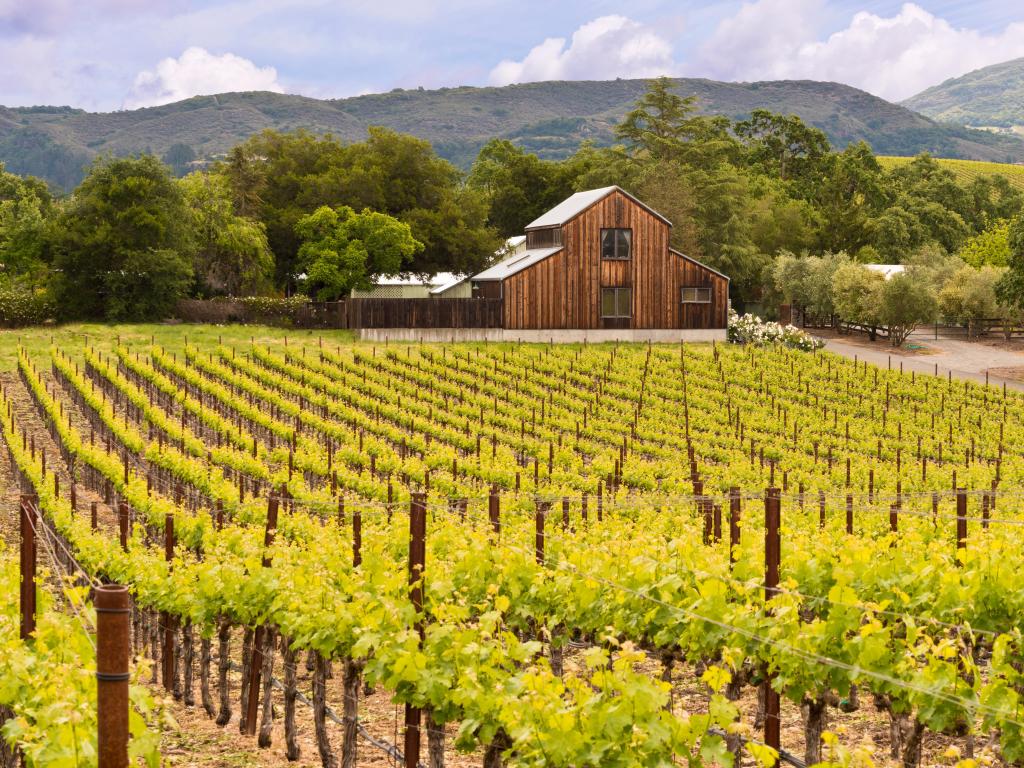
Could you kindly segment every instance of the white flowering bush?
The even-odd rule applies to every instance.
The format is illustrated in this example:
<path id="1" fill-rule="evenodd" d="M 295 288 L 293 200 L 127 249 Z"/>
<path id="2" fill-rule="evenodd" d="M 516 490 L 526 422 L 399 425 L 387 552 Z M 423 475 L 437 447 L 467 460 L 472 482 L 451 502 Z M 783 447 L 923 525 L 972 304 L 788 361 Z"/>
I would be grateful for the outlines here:
<path id="1" fill-rule="evenodd" d="M 813 351 L 824 346 L 824 341 L 809 334 L 792 325 L 784 326 L 775 322 L 769 322 L 749 313 L 741 316 L 730 309 L 727 337 L 730 342 L 741 344 L 751 344 L 757 346 L 777 344 L 804 351 Z"/>

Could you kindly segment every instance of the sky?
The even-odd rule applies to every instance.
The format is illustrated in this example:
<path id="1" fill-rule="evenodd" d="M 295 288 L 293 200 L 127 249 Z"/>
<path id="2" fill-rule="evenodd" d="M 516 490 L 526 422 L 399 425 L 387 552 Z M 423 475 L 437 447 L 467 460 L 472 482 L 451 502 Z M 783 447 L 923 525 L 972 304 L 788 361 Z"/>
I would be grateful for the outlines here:
<path id="1" fill-rule="evenodd" d="M 971 70 L 1024 55 L 1024 3 L 1019 0 L 747 0 L 633 0 L 629 2 L 543 0 L 0 0 L 0 105 L 66 105 L 103 112 L 159 105 L 195 95 L 260 89 L 329 99 L 403 88 L 504 84 L 555 79 L 608 79 L 668 75 L 738 81 L 805 79 L 840 81 L 895 102 Z"/>

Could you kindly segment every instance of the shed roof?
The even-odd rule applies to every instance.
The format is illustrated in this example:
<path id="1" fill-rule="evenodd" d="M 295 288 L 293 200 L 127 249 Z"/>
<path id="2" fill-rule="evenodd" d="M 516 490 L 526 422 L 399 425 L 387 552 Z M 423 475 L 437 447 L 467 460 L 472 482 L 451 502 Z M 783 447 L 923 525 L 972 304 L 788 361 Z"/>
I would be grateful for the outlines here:
<path id="1" fill-rule="evenodd" d="M 430 289 L 429 293 L 433 295 L 439 295 L 462 283 L 467 277 L 467 275 L 446 273 L 441 273 L 435 277 L 440 279 L 443 275 L 449 277 L 446 281 L 436 284 Z"/>
<path id="2" fill-rule="evenodd" d="M 726 275 L 682 252 L 670 247 L 668 251 L 707 270 L 731 282 L 731 279 Z"/>
<path id="3" fill-rule="evenodd" d="M 575 193 L 527 225 L 526 229 L 544 228 L 557 226 L 561 226 L 613 192 L 618 191 L 655 216 L 671 226 L 670 221 L 624 190 L 614 185 Z"/>
<path id="4" fill-rule="evenodd" d="M 471 278 L 475 281 L 502 280 L 527 268 L 562 250 L 562 246 L 555 246 L 546 248 L 530 249 L 516 253 L 493 265 Z"/>
<path id="5" fill-rule="evenodd" d="M 430 287 L 464 279 L 465 276 L 452 273 L 443 272 L 425 276 L 415 274 L 381 275 L 374 280 L 374 286 L 419 286 Z"/>

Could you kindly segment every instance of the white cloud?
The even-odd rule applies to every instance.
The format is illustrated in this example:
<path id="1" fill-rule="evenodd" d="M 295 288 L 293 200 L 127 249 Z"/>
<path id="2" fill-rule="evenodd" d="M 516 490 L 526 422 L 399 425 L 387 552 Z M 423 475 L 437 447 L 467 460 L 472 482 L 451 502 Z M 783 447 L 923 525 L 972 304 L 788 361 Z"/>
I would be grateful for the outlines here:
<path id="1" fill-rule="evenodd" d="M 249 60 L 230 53 L 215 55 L 202 48 L 190 47 L 183 52 L 179 58 L 165 58 L 152 70 L 144 70 L 137 75 L 131 90 L 124 102 L 124 108 L 131 109 L 159 105 L 181 100 L 197 95 L 205 95 L 235 91 L 271 91 L 280 93 L 284 90 L 277 80 L 277 73 L 274 67 L 259 67 Z"/>
<path id="2" fill-rule="evenodd" d="M 522 61 L 503 60 L 490 71 L 489 81 L 495 85 L 546 80 L 568 80 L 649 77 L 672 73 L 675 68 L 671 44 L 652 29 L 623 16 L 611 15 L 597 18 L 583 25 L 574 32 L 568 46 L 565 38 L 548 38 L 533 48 Z"/>
<path id="3" fill-rule="evenodd" d="M 866 11 L 855 14 L 847 27 L 819 41 L 813 29 L 820 7 L 818 0 L 759 0 L 744 4 L 738 13 L 722 21 L 688 70 L 729 80 L 751 80 L 793 78 L 837 81 L 853 85 L 890 100 L 901 100 L 944 80 L 996 63 L 1024 55 L 1024 23 L 1009 24 L 1001 33 L 987 34 L 972 29 L 958 28 L 913 3 L 905 3 L 897 14 L 886 18 Z"/>

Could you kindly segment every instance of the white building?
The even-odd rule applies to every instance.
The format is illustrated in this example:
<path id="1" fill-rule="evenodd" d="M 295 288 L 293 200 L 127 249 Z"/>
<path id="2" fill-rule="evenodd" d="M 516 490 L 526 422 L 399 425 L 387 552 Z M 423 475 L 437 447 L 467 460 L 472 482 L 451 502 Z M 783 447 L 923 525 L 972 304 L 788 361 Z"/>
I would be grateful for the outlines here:
<path id="1" fill-rule="evenodd" d="M 378 277 L 373 288 L 364 291 L 352 290 L 351 298 L 472 298 L 472 292 L 468 276 L 454 273 L 438 273 L 430 276 L 406 275 L 384 276 Z M 499 261 L 525 250 L 526 236 L 522 235 L 509 238 L 495 254 L 496 260 Z"/>

